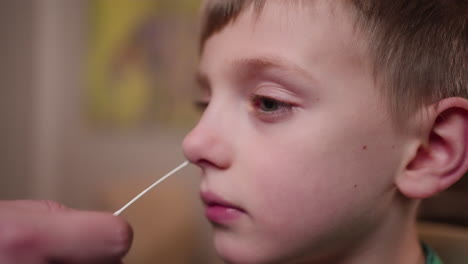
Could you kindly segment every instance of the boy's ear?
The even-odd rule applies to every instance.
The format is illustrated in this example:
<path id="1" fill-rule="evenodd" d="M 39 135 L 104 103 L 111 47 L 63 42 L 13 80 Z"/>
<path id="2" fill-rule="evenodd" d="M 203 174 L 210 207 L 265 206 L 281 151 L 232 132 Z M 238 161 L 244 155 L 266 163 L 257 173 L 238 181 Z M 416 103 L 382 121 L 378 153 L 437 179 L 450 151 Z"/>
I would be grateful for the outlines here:
<path id="1" fill-rule="evenodd" d="M 420 199 L 432 196 L 446 189 L 459 180 L 468 170 L 468 100 L 461 98 L 447 98 L 434 105 L 430 106 L 427 116 L 424 118 L 422 126 L 427 129 L 421 135 L 416 146 L 413 150 L 414 154 L 409 158 L 403 172 L 396 179 L 396 185 L 400 192 L 406 196 L 412 198 Z"/>

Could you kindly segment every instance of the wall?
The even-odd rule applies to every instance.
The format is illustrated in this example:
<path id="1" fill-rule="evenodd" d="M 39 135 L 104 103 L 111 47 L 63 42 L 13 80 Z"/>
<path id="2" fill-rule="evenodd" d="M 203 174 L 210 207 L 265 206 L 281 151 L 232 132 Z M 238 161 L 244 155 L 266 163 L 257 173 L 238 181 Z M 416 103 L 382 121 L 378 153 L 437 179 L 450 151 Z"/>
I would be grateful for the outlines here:
<path id="1" fill-rule="evenodd" d="M 33 114 L 34 109 L 33 88 L 33 47 L 34 43 L 33 28 L 34 13 L 32 1 L 0 1 L 0 89 L 1 93 L 0 98 L 0 199 L 13 199 L 33 196 L 33 189 L 30 183 L 33 179 Z"/>

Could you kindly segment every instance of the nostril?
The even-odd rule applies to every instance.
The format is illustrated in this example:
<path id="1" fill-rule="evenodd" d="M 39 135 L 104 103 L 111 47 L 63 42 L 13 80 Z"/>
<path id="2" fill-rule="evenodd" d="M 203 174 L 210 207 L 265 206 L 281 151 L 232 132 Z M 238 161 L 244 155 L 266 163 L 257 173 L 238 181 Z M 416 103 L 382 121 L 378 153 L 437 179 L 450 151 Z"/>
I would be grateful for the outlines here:
<path id="1" fill-rule="evenodd" d="M 210 161 L 206 159 L 200 159 L 202 160 L 198 160 L 195 164 L 201 168 L 204 169 L 208 167 L 213 167 L 217 166 L 217 165 Z"/>

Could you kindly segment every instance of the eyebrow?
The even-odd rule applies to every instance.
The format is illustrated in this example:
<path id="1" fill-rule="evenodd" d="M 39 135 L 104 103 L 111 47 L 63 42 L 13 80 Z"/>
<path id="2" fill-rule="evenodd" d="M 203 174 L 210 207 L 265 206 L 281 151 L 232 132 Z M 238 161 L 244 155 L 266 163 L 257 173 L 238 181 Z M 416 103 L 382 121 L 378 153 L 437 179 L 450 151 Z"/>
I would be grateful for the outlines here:
<path id="1" fill-rule="evenodd" d="M 258 57 L 248 58 L 244 58 L 229 62 L 234 68 L 234 72 L 243 77 L 252 77 L 260 72 L 265 71 L 271 69 L 277 69 L 284 72 L 296 74 L 304 78 L 314 80 L 311 74 L 306 70 L 300 66 L 284 58 L 276 56 L 260 56 Z M 197 83 L 201 86 L 202 89 L 209 89 L 211 84 L 207 75 L 201 71 L 197 71 L 195 78 Z"/>
<path id="2" fill-rule="evenodd" d="M 300 66 L 284 58 L 276 56 L 264 56 L 260 57 L 250 58 L 245 58 L 237 60 L 232 63 L 236 71 L 241 75 L 246 76 L 270 69 L 277 69 L 284 72 L 289 73 L 297 74 L 301 76 L 309 79 L 313 79 L 309 72 Z"/>

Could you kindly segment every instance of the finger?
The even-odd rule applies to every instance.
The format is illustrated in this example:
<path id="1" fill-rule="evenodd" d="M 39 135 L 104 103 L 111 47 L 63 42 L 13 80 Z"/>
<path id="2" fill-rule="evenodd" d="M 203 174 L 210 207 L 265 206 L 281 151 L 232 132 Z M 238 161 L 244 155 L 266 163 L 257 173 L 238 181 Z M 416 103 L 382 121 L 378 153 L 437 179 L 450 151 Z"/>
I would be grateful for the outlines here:
<path id="1" fill-rule="evenodd" d="M 67 207 L 57 202 L 46 200 L 9 200 L 11 201 L 0 200 L 0 208 L 3 210 L 21 210 L 31 212 L 52 212 L 69 211 L 74 210 Z"/>
<path id="2" fill-rule="evenodd" d="M 26 263 L 40 263 L 41 260 L 54 261 L 58 263 L 117 263 L 126 254 L 130 247 L 132 239 L 132 231 L 127 222 L 121 218 L 108 213 L 72 211 L 65 211 L 50 213 L 25 211 L 20 213 L 9 213 L 2 210 L 0 214 L 0 256 L 6 256 L 10 259 L 22 260 L 26 258 L 37 259 L 37 262 L 22 262 Z"/>
<path id="3" fill-rule="evenodd" d="M 131 227 L 122 218 L 114 216 L 110 214 L 93 212 L 77 212 L 62 214 L 57 214 L 50 218 L 47 224 L 42 225 L 43 230 L 41 232 L 44 254 L 53 260 L 76 263 L 117 263 L 128 251 L 131 245 L 133 235 Z"/>

